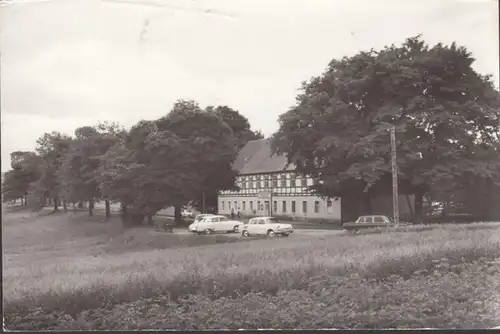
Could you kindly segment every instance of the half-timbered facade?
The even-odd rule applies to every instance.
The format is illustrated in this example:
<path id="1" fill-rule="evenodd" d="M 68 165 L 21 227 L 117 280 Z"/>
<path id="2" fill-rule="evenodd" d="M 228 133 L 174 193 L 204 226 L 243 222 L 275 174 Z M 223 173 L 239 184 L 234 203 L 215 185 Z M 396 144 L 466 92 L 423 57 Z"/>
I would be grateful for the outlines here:
<path id="1" fill-rule="evenodd" d="M 285 156 L 272 155 L 269 138 L 249 142 L 241 150 L 234 164 L 233 168 L 238 171 L 237 184 L 241 189 L 237 191 L 220 191 L 218 197 L 218 212 L 224 214 L 239 213 L 244 216 L 266 215 L 287 217 L 291 219 L 326 219 L 334 221 L 341 221 L 341 199 L 326 200 L 313 195 L 307 188 L 313 184 L 312 178 L 304 178 L 295 173 L 294 167 L 288 164 Z"/>

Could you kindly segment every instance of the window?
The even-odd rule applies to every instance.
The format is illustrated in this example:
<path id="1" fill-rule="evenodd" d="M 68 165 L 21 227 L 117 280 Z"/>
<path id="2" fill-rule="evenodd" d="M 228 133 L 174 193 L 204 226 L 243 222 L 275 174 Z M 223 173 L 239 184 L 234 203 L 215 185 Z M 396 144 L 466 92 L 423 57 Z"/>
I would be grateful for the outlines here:
<path id="1" fill-rule="evenodd" d="M 234 208 L 235 210 L 238 209 L 237 202 L 238 201 L 234 201 Z"/>
<path id="2" fill-rule="evenodd" d="M 374 218 L 373 216 L 373 222 L 376 223 L 385 223 L 385 219 L 384 221 L 383 217 L 379 216 L 375 216 Z"/>
<path id="3" fill-rule="evenodd" d="M 257 210 L 261 211 L 259 210 L 261 210 L 261 206 L 260 201 L 257 201 Z"/>
<path id="4" fill-rule="evenodd" d="M 266 178 L 264 181 L 264 188 L 269 188 L 269 180 Z"/>
<path id="5" fill-rule="evenodd" d="M 228 208 L 230 211 L 231 207 L 231 201 L 228 201 Z"/>
<path id="6" fill-rule="evenodd" d="M 221 210 L 224 210 L 224 201 L 221 201 Z"/>
<path id="7" fill-rule="evenodd" d="M 256 181 L 256 187 L 258 190 L 261 186 L 261 181 Z"/>
<path id="8" fill-rule="evenodd" d="M 277 211 L 277 201 L 273 201 L 273 212 L 276 213 Z"/>
<path id="9" fill-rule="evenodd" d="M 291 201 L 291 212 L 294 213 L 296 212 L 296 208 L 295 201 Z"/>
<path id="10" fill-rule="evenodd" d="M 252 212 L 254 208 L 253 207 L 253 201 L 250 201 L 250 209 Z"/>
<path id="11" fill-rule="evenodd" d="M 314 211 L 315 213 L 319 213 L 320 209 L 319 207 L 320 205 L 319 201 L 315 201 L 314 204 Z"/>
<path id="12" fill-rule="evenodd" d="M 272 177 L 272 187 L 276 187 L 278 186 L 277 177 L 278 176 L 274 175 Z"/>
<path id="13" fill-rule="evenodd" d="M 286 188 L 286 176 L 287 175 L 283 174 L 281 176 L 280 186 L 284 188 L 285 186 Z"/>
<path id="14" fill-rule="evenodd" d="M 329 198 L 327 201 L 327 213 L 329 214 L 333 214 L 333 211 L 332 202 Z"/>
<path id="15" fill-rule="evenodd" d="M 282 212 L 285 213 L 286 213 L 287 208 L 286 205 L 286 201 L 282 201 Z"/>
<path id="16" fill-rule="evenodd" d="M 263 225 L 265 224 L 265 220 L 263 219 L 259 219 L 258 222 L 258 224 Z"/>
<path id="17" fill-rule="evenodd" d="M 307 213 L 307 201 L 302 201 L 302 209 L 303 213 Z"/>
<path id="18" fill-rule="evenodd" d="M 359 222 L 362 223 L 372 223 L 372 217 L 370 216 L 365 216 L 361 218 Z"/>
<path id="19" fill-rule="evenodd" d="M 292 187 L 296 187 L 296 176 L 295 174 L 291 174 L 290 179 L 290 186 Z"/>
<path id="20" fill-rule="evenodd" d="M 246 209 L 246 202 L 244 201 L 242 201 L 242 210 L 245 211 Z"/>

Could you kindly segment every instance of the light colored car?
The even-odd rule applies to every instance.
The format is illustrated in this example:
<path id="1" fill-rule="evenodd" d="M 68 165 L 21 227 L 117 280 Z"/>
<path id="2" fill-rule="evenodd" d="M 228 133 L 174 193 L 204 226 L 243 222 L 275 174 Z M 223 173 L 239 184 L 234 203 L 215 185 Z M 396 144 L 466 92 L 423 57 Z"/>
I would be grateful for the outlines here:
<path id="1" fill-rule="evenodd" d="M 194 223 L 189 226 L 189 231 L 193 233 L 201 234 L 224 233 L 235 232 L 235 233 L 239 232 L 240 227 L 243 226 L 243 222 L 233 220 L 229 220 L 227 217 L 220 215 L 209 215 L 204 217 L 203 217 L 198 221 Z"/>
<path id="2" fill-rule="evenodd" d="M 194 216 L 194 214 L 192 210 L 184 209 L 183 211 L 182 209 L 181 215 L 182 217 L 187 218 L 193 218 Z"/>
<path id="3" fill-rule="evenodd" d="M 241 230 L 242 236 L 261 235 L 267 235 L 272 237 L 276 235 L 289 236 L 293 231 L 293 226 L 290 224 L 282 223 L 277 219 L 273 217 L 258 217 L 248 220 L 250 221 L 242 226 Z"/>
<path id="4" fill-rule="evenodd" d="M 214 214 L 199 214 L 195 216 L 193 224 L 194 223 L 196 223 L 200 221 L 204 218 L 206 217 L 215 216 Z"/>

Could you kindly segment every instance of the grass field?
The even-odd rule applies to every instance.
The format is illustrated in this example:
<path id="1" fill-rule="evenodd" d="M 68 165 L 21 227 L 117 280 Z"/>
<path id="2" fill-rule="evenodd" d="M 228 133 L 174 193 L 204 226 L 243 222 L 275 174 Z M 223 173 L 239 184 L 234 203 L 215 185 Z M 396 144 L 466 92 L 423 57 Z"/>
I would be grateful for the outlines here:
<path id="1" fill-rule="evenodd" d="M 123 231 L 118 221 L 103 222 L 101 216 L 90 220 L 82 214 L 39 215 L 25 212 L 3 213 L 4 308 L 5 324 L 9 329 L 125 329 L 310 328 L 478 328 L 500 326 L 500 227 L 489 223 L 435 227 L 412 227 L 405 231 L 365 231 L 356 236 L 331 231 L 308 233 L 297 231 L 292 237 L 279 239 L 246 240 L 233 236 L 199 236 L 167 234 L 144 228 Z"/>

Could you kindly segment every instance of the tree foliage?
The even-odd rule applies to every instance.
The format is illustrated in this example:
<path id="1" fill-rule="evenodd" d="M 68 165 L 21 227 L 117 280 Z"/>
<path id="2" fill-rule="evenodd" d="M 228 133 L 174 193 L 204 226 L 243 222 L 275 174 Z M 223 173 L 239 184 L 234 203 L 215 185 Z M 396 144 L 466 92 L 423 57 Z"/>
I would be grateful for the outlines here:
<path id="1" fill-rule="evenodd" d="M 208 183 L 208 179 L 214 176 L 215 171 L 228 170 L 236 156 L 237 152 L 232 130 L 217 114 L 202 110 L 195 101 L 179 100 L 173 107 L 169 114 L 154 121 L 141 121 L 128 132 L 123 141 L 112 147 L 103 157 L 100 173 L 102 177 L 102 191 L 111 198 L 119 201 L 130 210 L 149 217 L 165 207 L 174 206 L 178 214 L 181 207 L 199 196 Z"/>
<path id="2" fill-rule="evenodd" d="M 33 183 L 37 181 L 40 175 L 40 169 L 41 159 L 35 152 L 25 151 L 16 151 L 11 153 L 11 170 L 6 172 L 3 184 L 3 198 L 4 202 L 14 200 L 21 198 L 25 199 L 25 205 L 27 205 L 26 200 L 27 193 L 33 188 Z"/>
<path id="3" fill-rule="evenodd" d="M 365 194 L 369 196 L 390 192 L 390 143 L 388 129 L 394 125 L 397 131 L 397 160 L 402 192 L 417 193 L 417 205 L 423 195 L 433 187 L 452 189 L 454 184 L 465 177 L 499 178 L 498 154 L 499 94 L 494 88 L 490 76 L 478 75 L 471 66 L 474 60 L 468 51 L 454 43 L 448 46 L 441 43 L 430 47 L 418 36 L 406 40 L 401 46 L 389 46 L 379 51 L 361 52 L 353 56 L 331 61 L 324 73 L 303 84 L 295 106 L 279 117 L 280 128 L 273 138 L 272 146 L 275 152 L 286 155 L 290 163 L 296 164 L 299 173 L 311 175 L 319 181 L 312 189 L 319 195 L 333 197 Z"/>
<path id="4" fill-rule="evenodd" d="M 100 168 L 104 154 L 118 141 L 124 130 L 116 124 L 101 123 L 95 126 L 84 126 L 75 130 L 75 136 L 61 163 L 59 176 L 62 184 L 64 198 L 72 202 L 83 201 L 89 201 L 89 214 L 92 215 L 93 202 L 102 198 L 100 191 Z"/>
<path id="5" fill-rule="evenodd" d="M 43 194 L 44 197 L 49 197 L 54 198 L 54 208 L 57 209 L 61 193 L 61 183 L 58 174 L 65 155 L 70 147 L 71 137 L 64 135 L 59 132 L 54 131 L 50 133 L 46 133 L 37 140 L 37 145 L 36 150 L 42 159 L 41 166 L 40 177 L 36 184 L 36 189 Z"/>

